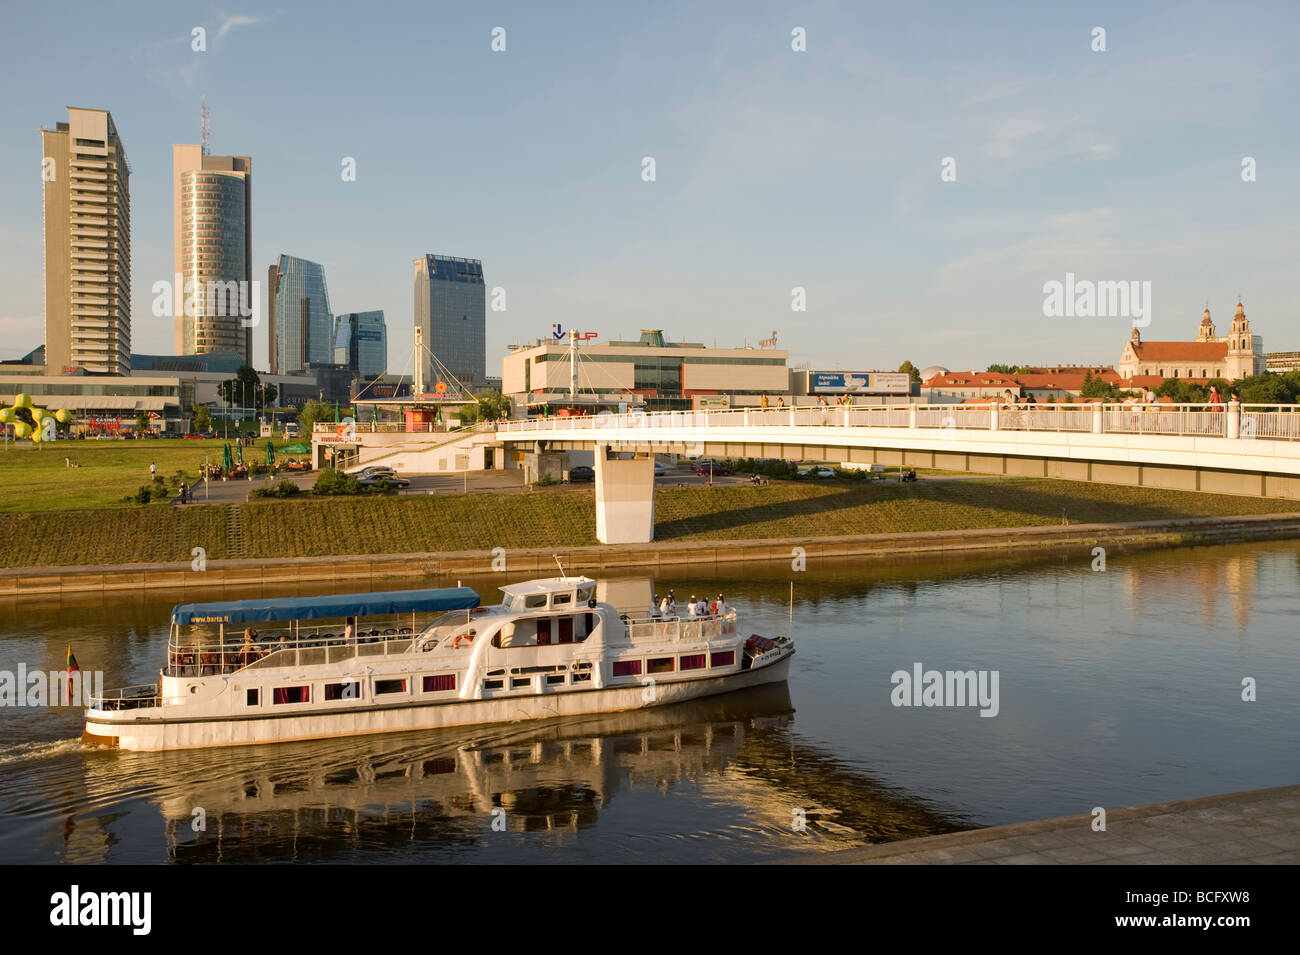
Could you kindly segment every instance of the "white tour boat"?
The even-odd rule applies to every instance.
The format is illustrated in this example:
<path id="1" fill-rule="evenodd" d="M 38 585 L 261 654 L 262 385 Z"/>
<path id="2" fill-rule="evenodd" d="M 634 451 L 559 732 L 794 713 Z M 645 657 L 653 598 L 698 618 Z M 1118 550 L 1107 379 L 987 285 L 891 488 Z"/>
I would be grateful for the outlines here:
<path id="1" fill-rule="evenodd" d="M 626 613 L 595 599 L 596 583 L 591 578 L 560 576 L 505 586 L 503 602 L 483 607 L 472 588 L 454 588 L 181 605 L 173 608 L 166 663 L 158 683 L 115 690 L 90 701 L 83 741 L 131 750 L 163 750 L 304 740 L 622 711 L 678 702 L 786 680 L 794 643 L 787 637 L 766 638 L 738 631 L 735 612 L 667 619 Z M 419 616 L 442 613 L 421 627 Z"/>

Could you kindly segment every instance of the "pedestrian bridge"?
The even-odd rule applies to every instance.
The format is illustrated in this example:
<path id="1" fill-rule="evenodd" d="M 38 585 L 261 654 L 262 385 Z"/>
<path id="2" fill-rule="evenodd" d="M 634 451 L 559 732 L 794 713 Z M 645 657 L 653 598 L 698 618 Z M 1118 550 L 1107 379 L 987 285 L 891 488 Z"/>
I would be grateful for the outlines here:
<path id="1" fill-rule="evenodd" d="M 606 543 L 648 542 L 653 534 L 653 454 L 664 453 L 721 458 L 779 459 L 863 466 L 882 464 L 1029 477 L 1040 477 L 1300 500 L 1300 405 L 1244 405 L 1233 402 L 1224 406 L 1153 404 L 922 405 L 805 407 L 686 412 L 607 414 L 501 422 L 496 438 L 508 447 L 537 452 L 595 448 L 597 538 Z"/>

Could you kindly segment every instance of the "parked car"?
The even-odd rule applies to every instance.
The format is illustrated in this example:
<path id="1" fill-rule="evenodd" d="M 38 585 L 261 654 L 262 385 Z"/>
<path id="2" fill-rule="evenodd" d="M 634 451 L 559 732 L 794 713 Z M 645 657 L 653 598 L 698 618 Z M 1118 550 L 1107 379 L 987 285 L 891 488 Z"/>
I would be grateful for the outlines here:
<path id="1" fill-rule="evenodd" d="M 595 476 L 594 468 L 587 466 L 577 466 L 570 469 L 569 474 L 569 480 L 571 483 L 594 482 Z"/>
<path id="2" fill-rule="evenodd" d="M 386 476 L 392 478 L 397 477 L 396 472 L 392 467 L 377 465 L 372 465 L 355 472 L 355 476 L 360 480 L 369 477 Z"/>
<path id="3" fill-rule="evenodd" d="M 801 470 L 798 473 L 800 477 L 820 479 L 831 478 L 836 477 L 836 473 L 833 469 L 821 466 L 816 467 L 812 467 Z"/>
<path id="4" fill-rule="evenodd" d="M 375 474 L 358 478 L 358 483 L 363 487 L 377 487 L 383 489 L 403 489 L 408 488 L 412 485 L 409 480 L 391 475 Z"/>
<path id="5" fill-rule="evenodd" d="M 698 475 L 706 475 L 711 474 L 715 476 L 726 476 L 732 473 L 729 469 L 710 459 L 705 458 L 695 462 L 693 469 L 694 473 Z"/>
<path id="6" fill-rule="evenodd" d="M 661 463 L 656 461 L 654 465 L 654 474 L 656 477 L 665 475 L 668 469 Z"/>

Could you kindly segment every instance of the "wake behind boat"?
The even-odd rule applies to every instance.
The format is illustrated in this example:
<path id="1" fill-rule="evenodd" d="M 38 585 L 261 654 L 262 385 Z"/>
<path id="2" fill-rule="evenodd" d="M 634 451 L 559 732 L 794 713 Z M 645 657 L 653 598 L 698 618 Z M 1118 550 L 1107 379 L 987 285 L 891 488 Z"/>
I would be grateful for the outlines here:
<path id="1" fill-rule="evenodd" d="M 533 580 L 505 587 L 502 603 L 483 607 L 472 588 L 456 588 L 180 605 L 173 608 L 166 663 L 157 683 L 111 691 L 90 701 L 83 741 L 134 750 L 160 750 L 278 742 L 622 711 L 678 702 L 786 680 L 794 643 L 787 637 L 767 638 L 739 633 L 735 611 L 667 618 L 625 613 L 595 598 L 596 582 L 588 577 L 560 577 Z"/>

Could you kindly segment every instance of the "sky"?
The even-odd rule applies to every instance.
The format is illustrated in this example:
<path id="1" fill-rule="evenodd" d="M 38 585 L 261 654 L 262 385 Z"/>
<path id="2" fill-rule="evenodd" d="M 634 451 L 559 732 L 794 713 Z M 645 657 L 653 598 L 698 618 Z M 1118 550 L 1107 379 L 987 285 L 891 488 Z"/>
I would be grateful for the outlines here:
<path id="1" fill-rule="evenodd" d="M 420 3 L 7 3 L 0 20 L 0 358 L 19 357 L 44 340 L 40 128 L 66 120 L 68 105 L 110 110 L 131 163 L 133 352 L 171 353 L 172 320 L 152 316 L 152 283 L 172 278 L 171 144 L 199 142 L 201 98 L 211 111 L 211 153 L 252 156 L 254 279 L 284 252 L 324 264 L 333 311 L 385 310 L 391 373 L 411 370 L 412 260 L 428 252 L 482 259 L 487 289 L 504 289 L 505 310 L 487 312 L 489 375 L 508 345 L 549 336 L 553 322 L 615 340 L 660 327 L 668 337 L 733 347 L 771 337 L 812 369 L 893 370 L 902 362 L 979 370 L 991 363 L 1115 363 L 1134 325 L 1130 317 L 1045 317 L 1045 283 L 1067 279 L 1151 282 L 1148 340 L 1190 340 L 1206 304 L 1223 335 L 1239 296 L 1267 351 L 1300 350 L 1300 123 L 1296 123 L 1300 3 L 1268 3 Z M 254 365 L 266 367 L 266 333 L 255 332 Z M 206 30 L 206 51 L 192 50 L 196 27 Z M 494 29 L 504 29 L 505 51 L 492 50 Z"/>

